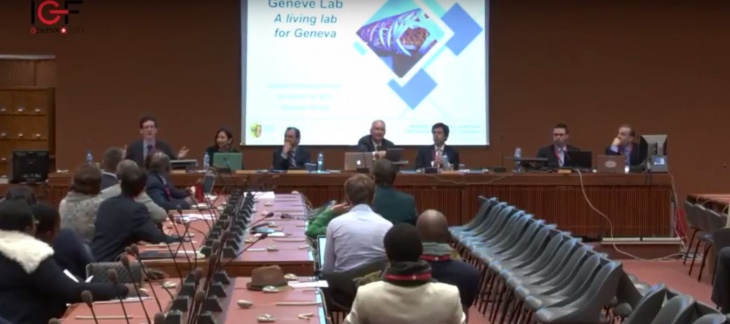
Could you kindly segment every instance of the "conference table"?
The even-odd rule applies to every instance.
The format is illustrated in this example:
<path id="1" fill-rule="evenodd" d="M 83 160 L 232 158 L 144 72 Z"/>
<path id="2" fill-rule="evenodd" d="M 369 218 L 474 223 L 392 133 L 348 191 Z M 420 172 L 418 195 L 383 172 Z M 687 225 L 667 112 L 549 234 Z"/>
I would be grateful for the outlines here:
<path id="1" fill-rule="evenodd" d="M 279 237 L 270 236 L 256 242 L 254 237 L 247 234 L 248 243 L 242 240 L 241 246 L 251 246 L 248 250 L 242 253 L 232 260 L 228 259 L 224 260 L 226 272 L 233 277 L 239 277 L 250 276 L 253 269 L 264 266 L 277 265 L 281 267 L 284 272 L 302 276 L 311 276 L 314 272 L 314 258 L 306 237 L 304 233 L 306 224 L 307 210 L 302 195 L 295 194 L 254 193 L 256 200 L 251 225 L 269 223 L 268 227 L 286 235 Z M 212 219 L 218 212 L 217 207 L 225 202 L 225 196 L 219 195 L 212 203 L 215 210 L 184 211 L 184 216 L 197 218 L 190 221 L 188 233 L 192 234 L 191 241 L 181 244 L 171 244 L 170 249 L 177 253 L 177 258 L 173 259 L 144 260 L 144 264 L 150 268 L 162 271 L 173 277 L 185 276 L 195 268 L 208 269 L 208 258 L 200 258 L 196 260 L 196 253 L 203 245 L 213 223 Z M 157 250 L 164 253 L 169 251 L 167 245 L 141 245 L 140 251 Z M 177 227 L 166 231 L 176 235 L 185 233 L 186 225 L 169 223 L 166 227 Z M 274 213 L 272 217 L 263 220 L 264 215 L 270 212 Z M 275 246 L 276 250 L 268 249 Z"/>
<path id="2" fill-rule="evenodd" d="M 579 236 L 598 237 L 609 235 L 610 228 L 609 224 L 591 205 L 610 219 L 613 226 L 613 235 L 617 237 L 662 237 L 673 236 L 673 225 L 671 221 L 671 209 L 672 183 L 670 174 L 611 174 L 591 173 L 585 174 L 452 172 L 436 174 L 417 174 L 410 172 L 402 172 L 397 176 L 394 187 L 414 196 L 419 212 L 429 209 L 437 209 L 445 214 L 451 225 L 459 225 L 470 221 L 479 209 L 478 196 L 496 197 L 520 208 Z M 285 173 L 267 173 L 245 170 L 232 174 L 221 174 L 216 182 L 217 190 L 243 185 L 284 193 L 299 192 L 315 207 L 332 200 L 344 199 L 343 184 L 353 173 L 341 172 L 307 173 L 298 171 Z M 66 195 L 71 179 L 71 173 L 54 173 L 49 176 L 46 191 L 47 200 L 57 203 Z M 204 176 L 201 172 L 171 174 L 171 180 L 177 187 L 192 186 Z"/>
<path id="3" fill-rule="evenodd" d="M 720 194 L 722 193 L 694 193 L 687 195 L 687 200 L 693 203 L 702 205 L 706 207 L 722 213 L 727 213 L 730 205 L 730 193 Z"/>

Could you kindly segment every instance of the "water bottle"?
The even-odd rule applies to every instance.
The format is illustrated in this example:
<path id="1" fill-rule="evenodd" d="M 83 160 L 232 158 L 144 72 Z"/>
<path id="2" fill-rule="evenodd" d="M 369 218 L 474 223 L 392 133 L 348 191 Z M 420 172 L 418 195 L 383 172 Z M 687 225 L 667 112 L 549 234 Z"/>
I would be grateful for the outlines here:
<path id="1" fill-rule="evenodd" d="M 210 167 L 210 157 L 208 153 L 206 152 L 203 159 L 203 169 L 207 171 Z"/>
<path id="2" fill-rule="evenodd" d="M 515 162 L 514 160 L 515 167 L 513 171 L 513 172 L 518 173 L 520 172 L 521 149 L 522 148 L 518 147 L 515 149 L 514 158 Z"/>
<path id="3" fill-rule="evenodd" d="M 86 163 L 92 165 L 93 163 L 93 157 L 90 149 L 88 149 L 86 155 Z"/>
<path id="4" fill-rule="evenodd" d="M 322 152 L 321 151 L 318 153 L 317 162 L 317 172 L 322 172 L 323 170 L 324 157 Z"/>
<path id="5" fill-rule="evenodd" d="M 444 154 L 442 154 L 441 159 L 441 163 L 443 167 L 444 170 L 450 170 L 450 164 L 448 155 Z"/>

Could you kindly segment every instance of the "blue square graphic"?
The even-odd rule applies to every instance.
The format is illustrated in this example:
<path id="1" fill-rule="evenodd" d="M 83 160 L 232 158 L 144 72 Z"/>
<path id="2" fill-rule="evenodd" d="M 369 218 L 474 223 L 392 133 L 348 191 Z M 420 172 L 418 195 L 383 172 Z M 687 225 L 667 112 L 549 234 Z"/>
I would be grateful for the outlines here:
<path id="1" fill-rule="evenodd" d="M 421 68 L 404 86 L 400 86 L 395 80 L 390 80 L 389 85 L 393 91 L 400 96 L 411 109 L 415 109 L 435 88 L 437 85 L 435 81 Z"/>
<path id="2" fill-rule="evenodd" d="M 458 4 L 454 4 L 441 18 L 444 23 L 454 32 L 454 36 L 445 44 L 455 55 L 459 55 L 484 29 Z"/>

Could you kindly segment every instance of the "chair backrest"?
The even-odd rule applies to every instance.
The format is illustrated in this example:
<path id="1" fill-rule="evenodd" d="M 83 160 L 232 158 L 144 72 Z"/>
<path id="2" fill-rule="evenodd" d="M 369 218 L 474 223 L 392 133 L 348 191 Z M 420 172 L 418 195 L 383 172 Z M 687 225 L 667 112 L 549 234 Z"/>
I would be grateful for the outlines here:
<path id="1" fill-rule="evenodd" d="M 567 286 L 569 281 L 573 281 L 579 270 L 582 265 L 589 256 L 592 248 L 590 245 L 578 244 L 578 247 L 574 253 L 570 257 L 565 264 L 565 265 L 561 270 L 560 274 L 547 282 L 546 285 L 550 286 L 563 287 Z"/>
<path id="2" fill-rule="evenodd" d="M 571 303 L 568 307 L 575 307 L 590 316 L 594 323 L 600 322 L 601 311 L 615 295 L 619 280 L 623 272 L 621 263 L 617 261 L 608 261 L 602 266 L 581 296 Z"/>
<path id="3" fill-rule="evenodd" d="M 695 209 L 697 214 L 696 217 L 696 224 L 698 229 L 703 231 L 707 231 L 708 226 L 707 221 L 707 209 L 703 206 L 699 205 L 695 205 Z"/>
<path id="4" fill-rule="evenodd" d="M 730 228 L 721 228 L 712 232 L 712 236 L 713 242 L 712 247 L 715 252 L 715 257 L 719 259 L 720 252 L 723 248 L 730 247 Z"/>
<path id="5" fill-rule="evenodd" d="M 692 228 L 697 228 L 697 209 L 695 204 L 686 200 L 685 201 L 684 206 L 686 214 L 686 221 L 688 226 Z"/>
<path id="6" fill-rule="evenodd" d="M 667 302 L 663 306 L 651 322 L 651 324 L 675 324 L 673 323 L 681 324 L 689 322 L 693 309 L 694 298 L 684 295 L 679 295 L 672 298 Z"/>
<path id="7" fill-rule="evenodd" d="M 568 284 L 561 290 L 561 294 L 572 297 L 567 300 L 571 301 L 578 297 L 588 286 L 596 274 L 602 266 L 602 256 L 596 253 L 589 253 L 588 257 L 583 263 L 577 273 Z"/>
<path id="8" fill-rule="evenodd" d="M 696 320 L 706 315 L 721 314 L 721 312 L 714 308 L 704 303 L 697 301 L 694 304 L 694 310 L 692 316 L 692 320 Z"/>
<path id="9" fill-rule="evenodd" d="M 721 215 L 713 210 L 705 208 L 704 216 L 706 221 L 706 228 L 708 232 L 712 232 L 718 229 L 725 227 L 727 220 L 725 216 Z"/>
<path id="10" fill-rule="evenodd" d="M 480 224 L 487 220 L 487 216 L 489 215 L 489 211 L 498 203 L 497 199 L 493 197 L 488 199 L 480 195 L 478 201 L 480 205 L 479 209 L 472 219 L 472 220 L 468 222 L 465 226 L 468 228 L 474 228 Z"/>
<path id="11" fill-rule="evenodd" d="M 536 273 L 553 276 L 559 275 L 561 270 L 567 265 L 570 258 L 579 248 L 583 244 L 580 244 L 580 240 L 576 238 L 567 237 L 566 241 L 557 251 L 553 257 L 545 267 Z"/>
<path id="12" fill-rule="evenodd" d="M 727 323 L 727 319 L 728 320 L 726 316 L 721 314 L 707 314 L 709 315 L 705 315 L 691 323 L 694 324 L 722 324 Z"/>
<path id="13" fill-rule="evenodd" d="M 664 303 L 667 291 L 666 285 L 662 284 L 658 284 L 651 287 L 636 305 L 632 305 L 633 310 L 623 323 L 624 324 L 643 324 L 648 323 L 655 318 Z"/>

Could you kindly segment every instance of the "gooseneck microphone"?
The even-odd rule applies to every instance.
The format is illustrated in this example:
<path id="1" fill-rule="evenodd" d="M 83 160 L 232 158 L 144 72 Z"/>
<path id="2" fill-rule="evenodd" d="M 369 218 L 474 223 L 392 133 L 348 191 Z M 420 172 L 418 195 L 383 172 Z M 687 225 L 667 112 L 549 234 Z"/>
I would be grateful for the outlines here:
<path id="1" fill-rule="evenodd" d="M 232 262 L 234 261 L 250 248 L 259 242 L 267 238 L 268 237 L 268 233 L 262 233 L 256 240 L 244 248 L 238 253 L 237 253 L 235 257 L 229 260 L 224 264 L 223 264 L 215 270 L 217 271 L 223 269 Z"/>
<path id="2" fill-rule="evenodd" d="M 156 290 L 152 287 L 150 278 L 150 273 L 144 264 L 139 257 L 139 249 L 137 244 L 132 244 L 129 248 L 128 246 L 129 252 L 126 253 L 133 255 L 137 258 L 141 268 L 143 272 L 143 276 L 145 280 L 150 286 L 154 298 L 158 307 L 159 311 L 162 311 L 161 303 L 156 293 Z"/>
<path id="3" fill-rule="evenodd" d="M 130 254 L 134 252 L 133 256 L 140 260 L 139 252 L 138 248 L 134 249 L 135 248 L 130 247 L 130 251 L 126 253 Z M 175 299 L 168 289 L 163 289 L 169 296 L 171 300 Z M 180 271 L 177 265 L 174 261 L 174 259 L 173 258 L 173 263 L 177 270 L 179 274 L 181 272 Z M 157 296 L 154 290 L 153 289 L 153 294 L 157 300 Z M 149 273 L 149 270 L 148 271 L 146 267 L 143 268 L 145 272 Z M 141 267 L 145 265 L 140 261 Z M 133 244 L 133 247 L 136 247 L 136 244 Z M 158 301 L 158 307 L 160 304 L 158 299 Z M 149 279 L 148 282 L 150 282 Z"/>
<path id="4" fill-rule="evenodd" d="M 128 257 L 122 257 L 121 262 L 129 274 L 132 282 L 133 287 L 136 293 L 141 305 L 146 317 L 148 323 L 152 321 L 151 320 L 145 306 L 141 295 L 140 288 L 137 284 L 134 278 L 133 274 L 131 270 L 130 262 Z"/>
<path id="5" fill-rule="evenodd" d="M 83 301 L 90 308 L 94 322 L 97 324 L 99 323 L 93 305 L 93 298 L 91 292 L 87 290 L 83 290 L 81 294 L 81 298 Z"/>
<path id="6" fill-rule="evenodd" d="M 180 235 L 181 234 L 175 222 L 174 217 L 168 214 L 169 219 L 173 222 L 173 227 L 175 231 L 175 232 L 182 241 L 178 244 L 180 244 L 176 250 L 176 254 L 172 255 L 173 259 L 175 259 L 178 252 L 181 247 L 182 249 L 185 254 L 186 260 L 190 269 L 194 269 L 192 267 L 192 263 L 185 247 L 183 246 L 185 242 L 185 237 Z M 179 213 L 180 213 L 181 221 L 182 221 L 184 225 L 185 223 L 181 209 L 178 209 Z M 185 235 L 187 235 L 187 229 L 184 234 Z M 169 243 L 168 246 L 169 248 Z"/>
<path id="7" fill-rule="evenodd" d="M 175 254 L 169 244 L 165 244 L 167 248 L 169 253 L 170 253 L 173 264 L 176 270 L 178 275 L 181 280 L 185 279 L 184 278 L 182 275 L 182 273 L 178 264 L 176 260 L 176 252 Z M 139 256 L 137 256 L 137 257 L 139 261 Z M 175 224 L 172 225 L 175 226 Z M 183 242 L 179 243 L 182 244 L 182 243 Z"/>
<path id="8" fill-rule="evenodd" d="M 129 317 L 123 300 L 119 293 L 119 291 L 117 287 L 118 283 L 118 274 L 115 269 L 110 269 L 108 272 L 108 277 L 111 282 L 115 285 L 114 290 L 120 303 L 127 324 L 130 324 Z"/>
<path id="9" fill-rule="evenodd" d="M 189 312 L 188 320 L 187 324 L 192 324 L 196 323 L 197 317 L 198 319 L 199 311 L 198 310 L 202 309 L 202 304 L 205 299 L 205 294 L 202 290 L 198 290 L 194 295 L 193 304 L 191 308 L 191 312 Z"/>

